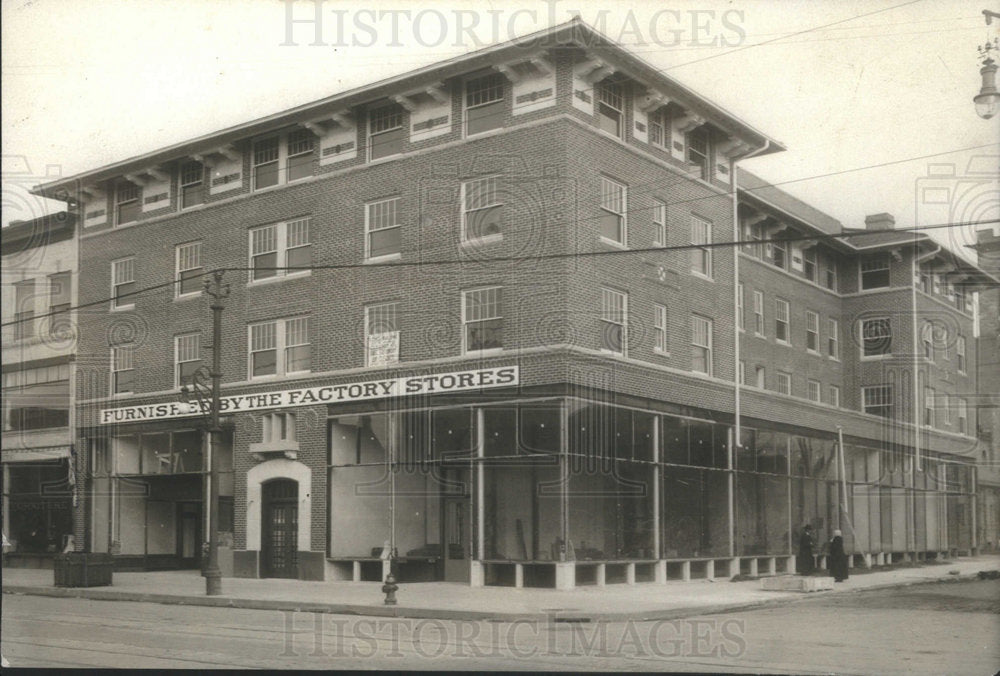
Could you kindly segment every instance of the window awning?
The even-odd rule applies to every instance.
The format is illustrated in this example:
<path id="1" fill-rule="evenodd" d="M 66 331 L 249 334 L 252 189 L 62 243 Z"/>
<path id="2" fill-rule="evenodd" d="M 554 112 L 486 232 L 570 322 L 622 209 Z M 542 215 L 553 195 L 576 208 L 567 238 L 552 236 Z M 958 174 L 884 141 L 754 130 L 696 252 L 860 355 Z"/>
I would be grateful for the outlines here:
<path id="1" fill-rule="evenodd" d="M 51 460 L 56 460 L 70 457 L 71 451 L 69 445 L 62 445 L 58 446 L 31 447 L 25 448 L 3 448 L 0 452 L 0 459 L 4 463 L 18 463 L 35 462 Z"/>

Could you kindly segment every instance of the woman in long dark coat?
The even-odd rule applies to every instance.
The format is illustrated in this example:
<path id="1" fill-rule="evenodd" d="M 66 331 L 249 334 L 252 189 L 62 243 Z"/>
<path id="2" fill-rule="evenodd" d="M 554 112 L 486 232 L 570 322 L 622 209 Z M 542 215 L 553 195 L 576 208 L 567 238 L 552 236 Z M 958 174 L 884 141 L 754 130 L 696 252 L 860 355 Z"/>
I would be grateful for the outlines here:
<path id="1" fill-rule="evenodd" d="M 829 569 L 836 582 L 841 582 L 849 578 L 848 567 L 848 559 L 844 548 L 844 544 L 842 534 L 840 530 L 834 530 L 832 539 L 829 546 Z"/>
<path id="2" fill-rule="evenodd" d="M 815 566 L 813 553 L 814 543 L 813 531 L 811 525 L 806 524 L 799 539 L 799 545 L 796 563 L 797 572 L 802 575 L 811 575 Z"/>

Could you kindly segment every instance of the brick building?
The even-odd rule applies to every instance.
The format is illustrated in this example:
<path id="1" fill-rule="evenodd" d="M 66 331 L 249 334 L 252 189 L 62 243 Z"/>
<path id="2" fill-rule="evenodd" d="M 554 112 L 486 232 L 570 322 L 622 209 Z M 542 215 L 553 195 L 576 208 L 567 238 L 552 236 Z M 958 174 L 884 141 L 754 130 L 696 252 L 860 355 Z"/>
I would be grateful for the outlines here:
<path id="1" fill-rule="evenodd" d="M 824 539 L 841 526 L 860 562 L 972 550 L 974 421 L 960 394 L 978 386 L 972 368 L 957 369 L 958 349 L 925 362 L 904 306 L 946 316 L 942 345 L 962 335 L 964 364 L 976 363 L 968 307 L 953 294 L 992 280 L 972 265 L 933 271 L 945 286 L 916 290 L 913 271 L 937 264 L 930 240 L 904 233 L 853 231 L 735 166 L 739 159 L 783 149 L 778 143 L 579 23 L 574 22 L 38 188 L 42 195 L 75 186 L 80 195 L 80 303 L 99 303 L 80 316 L 79 441 L 88 461 L 79 489 L 90 497 L 74 522 L 80 547 L 116 553 L 122 567 L 196 566 L 206 527 L 224 532 L 224 570 L 233 576 L 380 579 L 392 556 L 402 578 L 567 588 L 582 584 L 791 570 L 797 529 L 809 521 Z M 221 269 L 229 288 L 220 342 L 225 433 L 220 448 L 210 448 L 197 400 L 181 391 L 208 361 L 212 337 L 201 277 Z M 907 378 L 954 398 L 955 415 L 915 427 Z M 206 524 L 204 467 L 209 453 L 218 453 L 223 467 L 219 523 Z"/>

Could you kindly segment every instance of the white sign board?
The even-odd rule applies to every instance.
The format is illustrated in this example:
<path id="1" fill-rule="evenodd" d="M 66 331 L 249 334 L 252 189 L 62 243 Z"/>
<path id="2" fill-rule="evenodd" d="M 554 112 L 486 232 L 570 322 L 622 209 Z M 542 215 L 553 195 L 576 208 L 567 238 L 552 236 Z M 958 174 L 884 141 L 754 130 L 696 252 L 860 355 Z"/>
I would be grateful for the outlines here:
<path id="1" fill-rule="evenodd" d="M 219 412 L 223 414 L 302 406 L 370 400 L 392 397 L 444 393 L 519 385 L 519 366 L 510 366 L 395 378 L 281 391 L 221 397 Z M 99 424 L 113 424 L 177 418 L 208 413 L 209 401 L 202 408 L 197 401 L 171 402 L 104 409 L 100 411 Z"/>
<path id="2" fill-rule="evenodd" d="M 399 331 L 392 331 L 383 333 L 373 334 L 368 336 L 368 365 L 372 367 L 389 365 L 398 363 L 399 359 L 399 355 L 400 335 Z"/>

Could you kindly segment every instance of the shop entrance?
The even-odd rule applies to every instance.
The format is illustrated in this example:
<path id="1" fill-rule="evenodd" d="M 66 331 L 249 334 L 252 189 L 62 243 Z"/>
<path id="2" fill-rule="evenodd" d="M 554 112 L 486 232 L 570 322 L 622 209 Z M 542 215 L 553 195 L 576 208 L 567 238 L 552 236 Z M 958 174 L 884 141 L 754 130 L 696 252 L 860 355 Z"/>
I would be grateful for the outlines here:
<path id="1" fill-rule="evenodd" d="M 298 482 L 287 479 L 278 479 L 262 484 L 262 577 L 298 578 L 297 564 L 298 504 Z"/>
<path id="2" fill-rule="evenodd" d="M 471 501 L 468 496 L 445 497 L 442 502 L 444 513 L 442 521 L 444 549 L 444 581 L 470 583 L 470 567 L 472 540 Z"/>
<path id="3" fill-rule="evenodd" d="M 177 507 L 177 522 L 176 553 L 179 568 L 197 568 L 200 563 L 201 555 L 202 511 L 200 502 L 178 502 Z"/>

